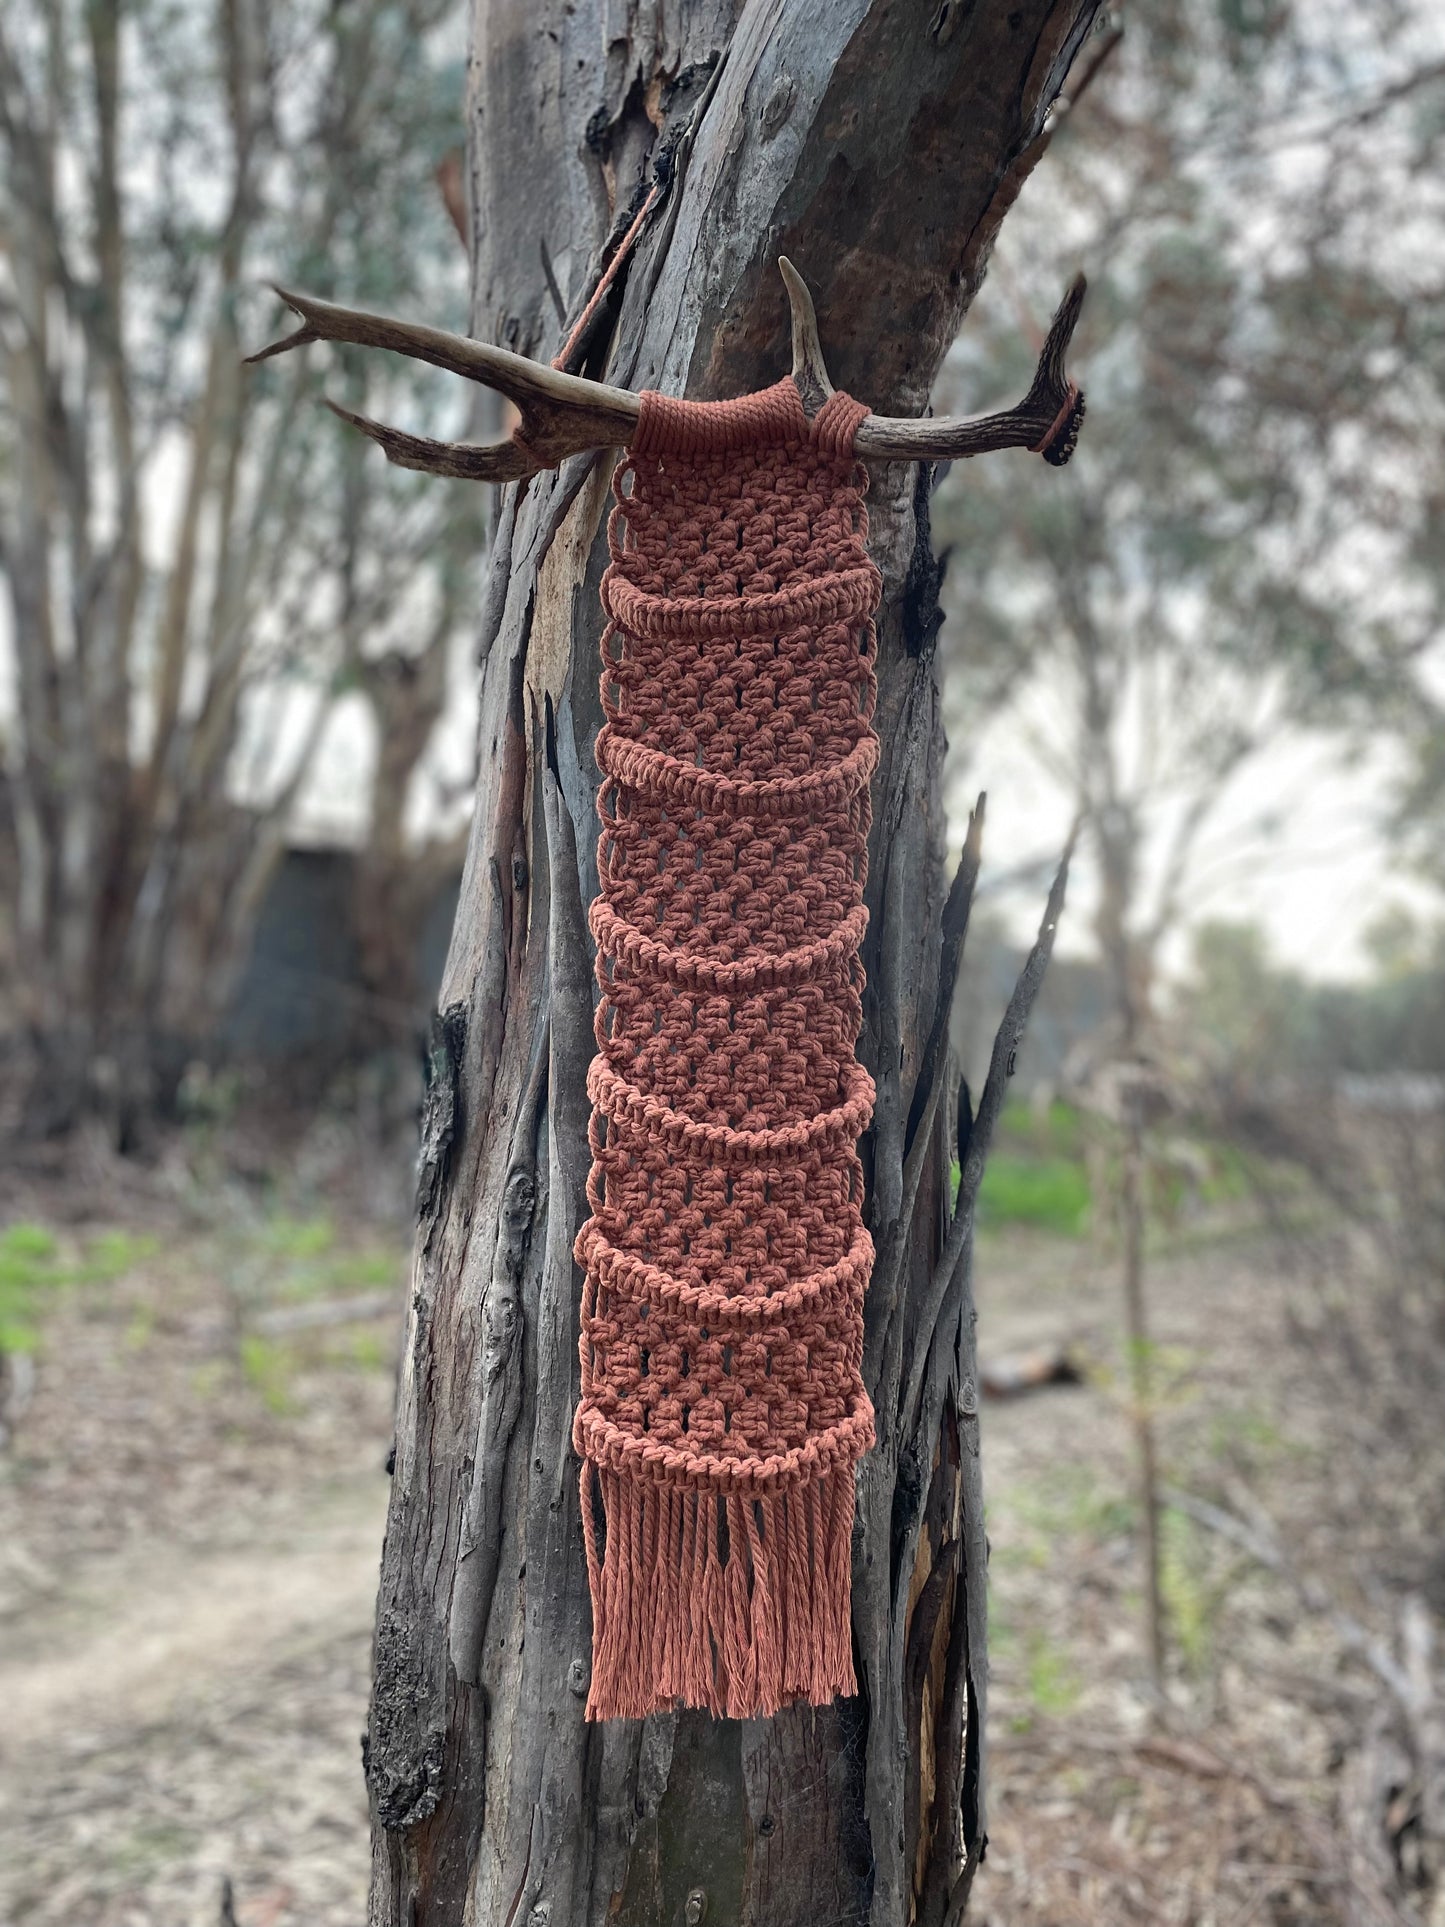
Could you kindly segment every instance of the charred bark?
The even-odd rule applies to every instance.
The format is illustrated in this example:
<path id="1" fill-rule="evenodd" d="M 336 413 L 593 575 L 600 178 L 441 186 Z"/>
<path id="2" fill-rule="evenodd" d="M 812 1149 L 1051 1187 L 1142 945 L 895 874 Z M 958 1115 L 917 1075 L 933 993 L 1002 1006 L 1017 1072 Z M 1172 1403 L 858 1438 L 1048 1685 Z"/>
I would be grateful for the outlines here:
<path id="1" fill-rule="evenodd" d="M 586 1068 L 594 1046 L 586 906 L 595 893 L 598 600 L 611 460 L 601 455 L 505 489 L 482 629 L 481 775 L 462 896 L 441 999 L 458 1052 L 447 1058 L 422 1193 L 378 1626 L 369 1745 L 376 1927 L 581 1927 L 585 1924 L 943 1922 L 958 1918 L 983 1847 L 984 1569 L 970 1274 L 972 1201 L 1010 1061 L 1052 938 L 1055 900 L 978 1112 L 956 1210 L 949 1185 L 955 1122 L 938 1047 L 972 885 L 947 891 L 940 705 L 934 659 L 936 578 L 917 564 L 920 500 L 912 467 L 874 468 L 871 547 L 884 575 L 863 1056 L 878 1082 L 876 1121 L 863 1148 L 878 1261 L 868 1303 L 866 1373 L 879 1415 L 879 1445 L 861 1469 L 853 1569 L 859 1698 L 740 1725 L 686 1713 L 636 1723 L 584 1724 L 591 1630 L 570 1423 L 577 1395 L 578 1278 L 570 1247 L 586 1211 Z M 812 285 L 833 379 L 883 412 L 921 412 L 1094 10 L 1093 0 L 1037 0 L 1007 9 L 948 4 L 604 6 L 603 0 L 479 0 L 474 27 L 471 182 L 476 334 L 545 358 L 583 306 L 611 243 L 655 184 L 654 212 L 614 292 L 615 332 L 590 339 L 585 373 L 705 398 L 762 387 L 788 367 L 788 316 L 774 259 L 788 252 Z"/>

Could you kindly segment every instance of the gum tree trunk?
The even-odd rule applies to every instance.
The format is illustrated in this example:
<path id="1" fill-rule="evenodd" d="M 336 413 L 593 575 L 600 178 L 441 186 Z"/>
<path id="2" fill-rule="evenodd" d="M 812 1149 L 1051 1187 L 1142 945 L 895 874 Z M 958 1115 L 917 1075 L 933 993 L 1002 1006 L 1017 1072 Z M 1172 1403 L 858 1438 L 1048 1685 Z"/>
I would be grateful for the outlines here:
<path id="1" fill-rule="evenodd" d="M 858 1699 L 744 1724 L 688 1714 L 586 1726 L 590 1622 L 570 1425 L 578 1391 L 576 1231 L 586 1214 L 586 1069 L 595 1044 L 587 906 L 595 892 L 598 603 L 611 459 L 603 455 L 503 492 L 482 625 L 481 775 L 463 889 L 432 1045 L 412 1286 L 366 1748 L 374 1824 L 372 1920 L 376 1927 L 642 1927 L 944 1922 L 960 1913 L 983 1843 L 984 1551 L 972 1331 L 969 1214 L 950 1224 L 951 1107 L 934 1100 L 967 876 L 948 899 L 935 650 L 938 574 L 928 539 L 927 477 L 902 466 L 873 472 L 871 548 L 884 574 L 863 1057 L 878 1082 L 876 1120 L 863 1148 L 878 1263 L 868 1300 L 865 1374 L 878 1411 L 880 1443 L 861 1468 L 853 1579 Z M 473 27 L 471 166 L 475 334 L 546 358 L 583 306 L 602 258 L 655 179 L 662 193 L 593 336 L 584 372 L 703 399 L 760 388 L 789 366 L 787 317 L 775 256 L 787 252 L 813 287 L 833 380 L 884 413 L 920 413 L 1095 9 L 1094 0 L 1022 0 L 1014 7 L 955 0 L 775 0 L 739 7 L 726 0 L 478 0 Z M 987 1132 L 974 1131 L 964 1182 L 975 1187 Z"/>

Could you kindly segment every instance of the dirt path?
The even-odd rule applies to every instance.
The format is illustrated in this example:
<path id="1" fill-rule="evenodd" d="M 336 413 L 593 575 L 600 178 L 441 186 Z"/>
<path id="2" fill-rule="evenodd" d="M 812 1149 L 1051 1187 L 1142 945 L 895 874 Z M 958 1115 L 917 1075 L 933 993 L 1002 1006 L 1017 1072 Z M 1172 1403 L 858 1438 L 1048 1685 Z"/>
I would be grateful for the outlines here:
<path id="1" fill-rule="evenodd" d="M 167 1545 L 100 1561 L 81 1578 L 60 1611 L 10 1637 L 0 1658 L 0 1703 L 6 1710 L 0 1737 L 0 1783 L 18 1771 L 30 1777 L 35 1757 L 58 1735 L 90 1729 L 99 1734 L 183 1716 L 196 1691 L 229 1690 L 258 1678 L 284 1653 L 327 1639 L 364 1632 L 371 1620 L 385 1500 L 385 1490 L 374 1476 L 330 1492 L 304 1514 L 278 1520 L 275 1531 L 258 1540 L 198 1557 Z"/>
<path id="2" fill-rule="evenodd" d="M 262 1220 L 247 1231 L 174 1225 L 119 1276 L 54 1294 L 47 1307 L 34 1400 L 0 1466 L 0 1927 L 218 1927 L 223 1881 L 230 1879 L 240 1927 L 359 1927 L 366 1914 L 367 1816 L 358 1745 L 366 1714 L 370 1633 L 388 1484 L 382 1465 L 391 1424 L 393 1317 L 258 1346 L 239 1334 L 257 1290 L 349 1292 L 348 1266 L 380 1266 L 371 1249 L 287 1220 Z"/>
<path id="3" fill-rule="evenodd" d="M 364 1918 L 366 1815 L 357 1744 L 365 1714 L 366 1661 L 386 1492 L 375 1472 L 282 1507 L 270 1528 L 249 1542 L 193 1552 L 161 1542 L 99 1560 L 68 1583 L 64 1600 L 7 1639 L 0 1657 L 0 1920 L 8 1927 L 120 1927 L 217 1922 L 222 1877 L 230 1876 L 245 1927 L 273 1927 L 294 1920 L 327 1927 Z"/>

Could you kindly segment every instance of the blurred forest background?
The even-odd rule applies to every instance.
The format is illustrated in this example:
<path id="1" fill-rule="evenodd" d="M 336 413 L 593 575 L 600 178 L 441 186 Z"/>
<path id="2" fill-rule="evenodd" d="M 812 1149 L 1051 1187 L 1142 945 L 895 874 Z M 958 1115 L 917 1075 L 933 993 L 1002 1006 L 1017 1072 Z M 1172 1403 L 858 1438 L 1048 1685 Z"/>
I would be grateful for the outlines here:
<path id="1" fill-rule="evenodd" d="M 1090 80 L 1019 202 L 937 403 L 967 413 L 1024 390 L 1056 292 L 1081 263 L 1092 287 L 1074 352 L 1090 414 L 1070 469 L 998 458 L 933 478 L 958 820 L 989 789 L 983 925 L 971 931 L 954 1041 L 970 1081 L 1018 965 L 1020 917 L 1077 821 L 1074 897 L 983 1195 L 979 1277 L 993 1583 L 994 1838 L 973 1905 L 996 1922 L 1445 1923 L 1445 874 L 1445 27 L 1424 2 L 1142 1 L 1104 23 Z M 491 491 L 400 474 L 319 406 L 320 398 L 455 438 L 470 404 L 417 367 L 337 351 L 242 368 L 278 328 L 270 280 L 462 330 L 468 310 L 461 142 L 466 17 L 456 0 L 11 0 L 0 15 L 0 1658 L 0 1923 L 358 1922 L 365 1912 L 365 1803 L 358 1760 L 427 1021 L 455 903 L 473 772 L 473 636 L 486 565 Z"/>

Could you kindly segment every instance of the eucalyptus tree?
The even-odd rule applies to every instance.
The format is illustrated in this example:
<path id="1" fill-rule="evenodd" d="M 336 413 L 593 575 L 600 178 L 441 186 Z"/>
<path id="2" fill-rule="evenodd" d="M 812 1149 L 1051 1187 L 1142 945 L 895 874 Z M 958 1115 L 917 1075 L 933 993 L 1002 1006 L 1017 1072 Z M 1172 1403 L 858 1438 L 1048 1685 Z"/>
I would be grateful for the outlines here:
<path id="1" fill-rule="evenodd" d="M 308 406 L 319 370 L 241 372 L 242 343 L 272 304 L 260 277 L 337 281 L 380 301 L 404 288 L 443 314 L 462 312 L 466 265 L 434 176 L 460 138 L 462 95 L 456 0 L 277 1 L 15 0 L 0 20 L 0 569 L 6 591 L 13 697 L 2 718 L 6 773 L 0 803 L 15 876 L 12 1003 L 35 1054 L 27 1125 L 57 1129 L 99 1103 L 122 1132 L 213 1033 L 339 693 L 358 686 L 381 714 L 380 666 L 390 657 L 427 688 L 456 631 L 480 544 L 476 503 L 412 489 L 360 462 L 340 425 Z M 400 377 L 350 362 L 338 377 L 343 399 L 396 394 Z"/>

